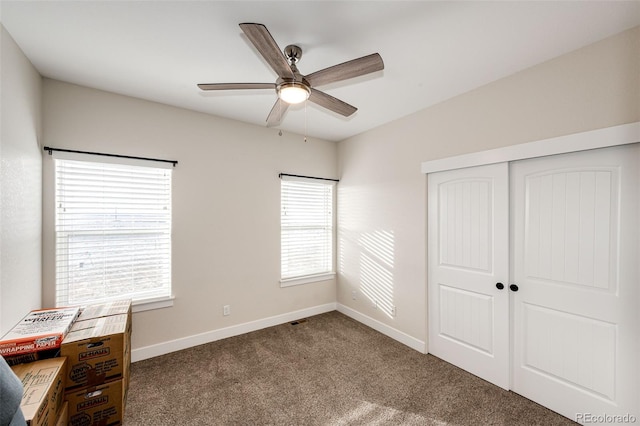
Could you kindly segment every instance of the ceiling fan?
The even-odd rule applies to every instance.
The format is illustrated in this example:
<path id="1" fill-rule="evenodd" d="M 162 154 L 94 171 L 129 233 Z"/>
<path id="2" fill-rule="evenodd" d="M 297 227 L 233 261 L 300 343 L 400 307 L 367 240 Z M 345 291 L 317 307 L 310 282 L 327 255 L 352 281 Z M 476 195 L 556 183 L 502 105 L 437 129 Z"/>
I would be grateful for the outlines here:
<path id="1" fill-rule="evenodd" d="M 199 88 L 206 91 L 213 90 L 264 89 L 275 89 L 278 97 L 267 118 L 267 126 L 274 126 L 280 123 L 289 105 L 303 102 L 307 100 L 346 117 L 351 116 L 357 108 L 319 90 L 315 87 L 364 75 L 385 69 L 381 56 L 377 53 L 372 54 L 323 69 L 305 76 L 300 73 L 296 65 L 302 55 L 302 49 L 295 45 L 288 45 L 282 52 L 265 26 L 257 23 L 241 23 L 239 25 L 248 38 L 271 67 L 277 73 L 278 77 L 275 83 L 222 83 L 198 84 Z"/>

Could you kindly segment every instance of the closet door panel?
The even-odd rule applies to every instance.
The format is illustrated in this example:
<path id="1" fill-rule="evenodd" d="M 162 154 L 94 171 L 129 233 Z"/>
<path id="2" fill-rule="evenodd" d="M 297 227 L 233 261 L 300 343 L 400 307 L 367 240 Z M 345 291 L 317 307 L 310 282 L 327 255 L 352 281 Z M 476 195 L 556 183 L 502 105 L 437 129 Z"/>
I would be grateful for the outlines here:
<path id="1" fill-rule="evenodd" d="M 513 390 L 575 420 L 580 420 L 580 413 L 637 414 L 638 373 L 633 354 L 638 354 L 638 243 L 637 239 L 638 217 L 637 164 L 639 147 L 631 145 L 515 162 L 511 167 L 511 187 L 513 235 L 513 279 L 520 289 L 511 293 L 513 332 Z"/>
<path id="2" fill-rule="evenodd" d="M 508 165 L 504 163 L 495 165 L 443 172 L 429 175 L 429 226 L 429 352 L 468 371 L 505 388 L 509 386 L 508 319 L 508 296 L 507 292 L 508 262 Z M 496 288 L 496 282 L 503 282 L 503 290 Z"/>

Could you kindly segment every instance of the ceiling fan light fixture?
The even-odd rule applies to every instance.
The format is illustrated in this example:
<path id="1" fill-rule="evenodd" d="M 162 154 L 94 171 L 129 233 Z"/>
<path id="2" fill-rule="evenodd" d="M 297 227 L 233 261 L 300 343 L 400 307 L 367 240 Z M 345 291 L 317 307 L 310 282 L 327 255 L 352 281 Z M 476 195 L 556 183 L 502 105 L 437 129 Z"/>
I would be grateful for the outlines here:
<path id="1" fill-rule="evenodd" d="M 301 83 L 297 82 L 288 82 L 278 85 L 278 95 L 281 100 L 289 104 L 297 104 L 301 103 L 305 101 L 309 98 L 310 94 L 310 89 L 305 85 Z"/>

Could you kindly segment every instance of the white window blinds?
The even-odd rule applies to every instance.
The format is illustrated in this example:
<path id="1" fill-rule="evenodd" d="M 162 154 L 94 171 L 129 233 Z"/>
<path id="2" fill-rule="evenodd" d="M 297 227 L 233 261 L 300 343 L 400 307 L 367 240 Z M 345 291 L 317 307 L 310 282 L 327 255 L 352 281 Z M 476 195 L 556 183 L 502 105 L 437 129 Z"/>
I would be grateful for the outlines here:
<path id="1" fill-rule="evenodd" d="M 333 272 L 333 193 L 334 183 L 329 181 L 289 179 L 282 175 L 281 188 L 281 279 L 284 280 Z"/>
<path id="2" fill-rule="evenodd" d="M 56 210 L 55 234 L 56 242 L 56 306 L 76 305 L 130 297 L 134 301 L 171 296 L 171 169 L 131 165 L 57 159 L 55 163 L 55 188 Z"/>

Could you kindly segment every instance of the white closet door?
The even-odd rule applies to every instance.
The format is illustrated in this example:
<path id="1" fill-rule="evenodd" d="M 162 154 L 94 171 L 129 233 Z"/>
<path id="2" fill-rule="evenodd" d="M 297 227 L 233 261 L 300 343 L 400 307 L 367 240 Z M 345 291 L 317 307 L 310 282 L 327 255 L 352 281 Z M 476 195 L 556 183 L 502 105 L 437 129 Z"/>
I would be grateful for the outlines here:
<path id="1" fill-rule="evenodd" d="M 632 415 L 640 419 L 638 403 L 639 321 L 640 283 L 638 273 L 638 160 L 640 151 L 637 144 L 514 162 L 511 169 L 513 234 L 514 239 L 513 280 L 519 290 L 511 293 L 514 344 L 513 351 L 513 390 L 578 422 L 589 423 L 588 415 Z"/>
<path id="2" fill-rule="evenodd" d="M 428 288 L 429 312 L 429 352 L 507 390 L 509 385 L 508 262 L 509 257 L 508 248 L 508 165 L 503 163 L 492 165 L 436 173 L 428 175 L 429 284 Z M 499 282 L 505 286 L 501 291 L 495 285 Z"/>

